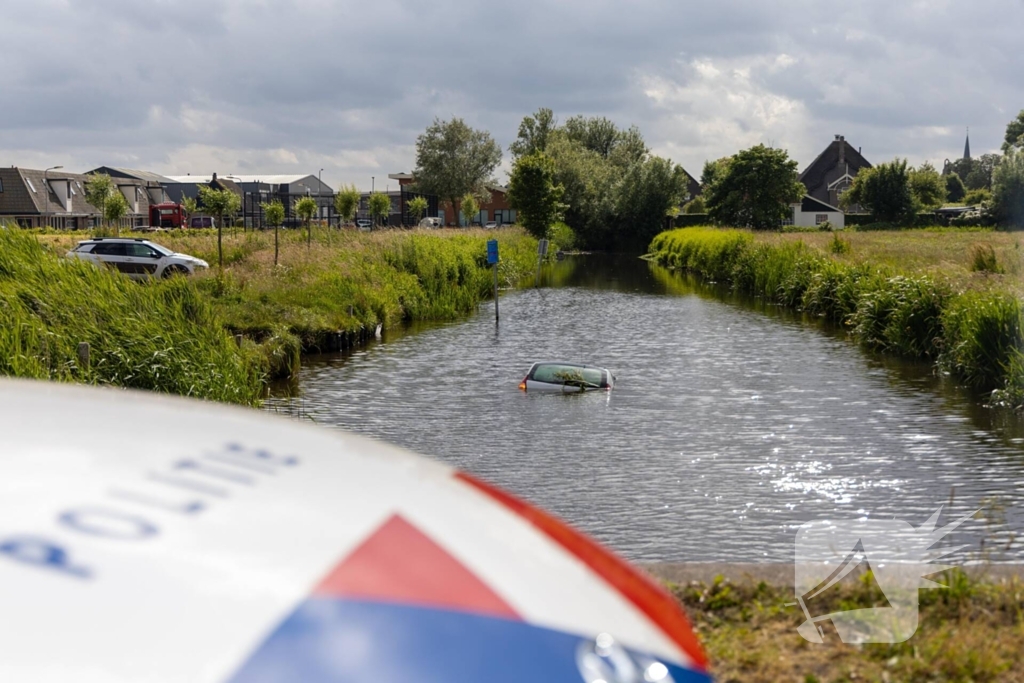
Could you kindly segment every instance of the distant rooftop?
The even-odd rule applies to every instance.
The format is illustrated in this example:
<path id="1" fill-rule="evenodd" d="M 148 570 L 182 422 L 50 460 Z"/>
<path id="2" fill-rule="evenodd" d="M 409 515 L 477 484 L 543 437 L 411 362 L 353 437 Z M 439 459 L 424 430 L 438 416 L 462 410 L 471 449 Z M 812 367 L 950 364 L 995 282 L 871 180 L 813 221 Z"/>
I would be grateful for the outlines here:
<path id="1" fill-rule="evenodd" d="M 217 176 L 219 177 L 239 183 L 254 183 L 258 182 L 268 184 L 292 184 L 310 178 L 317 178 L 312 174 L 278 175 L 223 174 Z M 177 175 L 166 177 L 170 182 L 179 183 L 190 183 L 209 184 L 213 179 L 213 175 Z"/>

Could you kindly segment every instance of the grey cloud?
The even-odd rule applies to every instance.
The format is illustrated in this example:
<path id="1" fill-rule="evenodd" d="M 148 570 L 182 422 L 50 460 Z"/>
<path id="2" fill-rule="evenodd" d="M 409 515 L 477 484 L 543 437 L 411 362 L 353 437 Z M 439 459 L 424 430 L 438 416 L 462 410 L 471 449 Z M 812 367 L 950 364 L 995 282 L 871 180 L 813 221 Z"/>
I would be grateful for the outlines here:
<path id="1" fill-rule="evenodd" d="M 796 0 L 725 0 L 718 2 L 572 0 L 564 1 L 380 0 L 376 2 L 313 0 L 76 0 L 8 1 L 0 31 L 7 69 L 0 73 L 0 151 L 5 163 L 21 163 L 10 155 L 70 157 L 90 167 L 126 157 L 165 172 L 189 172 L 201 148 L 239 170 L 270 162 L 267 172 L 292 169 L 271 152 L 290 149 L 302 164 L 336 163 L 332 172 L 346 182 L 392 170 L 379 164 L 413 165 L 409 147 L 434 117 L 460 116 L 489 131 L 507 148 L 522 116 L 547 105 L 562 119 L 577 113 L 609 116 L 622 125 L 639 124 L 654 149 L 670 149 L 691 171 L 705 159 L 733 152 L 742 144 L 728 130 L 748 138 L 777 136 L 806 162 L 838 131 L 877 152 L 870 158 L 933 158 L 962 147 L 963 126 L 970 125 L 979 150 L 997 147 L 1005 124 L 1024 104 L 1019 37 L 1024 11 L 1018 0 L 997 0 L 970 6 L 939 0 L 925 4 L 870 0 L 840 6 Z M 750 73 L 746 78 L 709 85 L 692 65 L 699 61 Z M 755 116 L 759 102 L 795 104 L 790 125 Z M 660 105 L 645 93 L 653 77 L 677 94 Z M 795 61 L 784 69 L 770 66 L 780 53 Z M 717 105 L 697 97 L 709 88 L 722 100 Z M 743 101 L 742 107 L 730 103 L 729 88 Z"/>

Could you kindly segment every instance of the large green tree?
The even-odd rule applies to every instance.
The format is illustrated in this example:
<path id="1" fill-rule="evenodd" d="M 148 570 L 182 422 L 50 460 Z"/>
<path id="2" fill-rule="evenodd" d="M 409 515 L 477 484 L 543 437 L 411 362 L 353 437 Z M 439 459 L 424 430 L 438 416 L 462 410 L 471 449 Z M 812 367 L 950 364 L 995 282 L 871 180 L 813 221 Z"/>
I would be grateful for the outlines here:
<path id="1" fill-rule="evenodd" d="M 414 176 L 417 190 L 426 194 L 434 194 L 451 205 L 457 217 L 461 198 L 468 193 L 482 194 L 501 161 L 501 149 L 488 132 L 472 129 L 460 117 L 447 121 L 436 119 L 417 139 L 417 155 Z"/>
<path id="2" fill-rule="evenodd" d="M 565 189 L 556 182 L 556 170 L 554 160 L 542 152 L 538 151 L 518 158 L 513 166 L 509 182 L 508 202 L 517 212 L 518 222 L 537 238 L 543 238 L 547 236 L 550 226 L 561 219 L 565 208 L 561 202 Z"/>
<path id="3" fill-rule="evenodd" d="M 724 157 L 714 161 L 705 161 L 700 178 L 700 183 L 702 190 L 706 192 L 715 182 L 719 178 L 723 176 L 727 170 L 732 157 Z"/>
<path id="4" fill-rule="evenodd" d="M 732 157 L 723 173 L 715 179 L 706 192 L 706 202 L 709 215 L 716 223 L 752 228 L 758 230 L 777 229 L 791 213 L 791 204 L 798 202 L 807 190 L 798 180 L 797 162 L 790 159 L 786 151 L 759 145 L 738 153 Z"/>
<path id="5" fill-rule="evenodd" d="M 940 208 L 947 198 L 946 182 L 932 164 L 926 162 L 918 168 L 909 171 L 909 179 L 912 195 L 920 208 L 933 209 Z"/>
<path id="6" fill-rule="evenodd" d="M 915 202 L 910 181 L 910 172 L 906 160 L 897 159 L 891 162 L 884 163 L 869 169 L 860 169 L 849 190 L 843 194 L 840 204 L 845 207 L 856 204 L 868 210 L 876 221 L 882 221 L 908 224 L 913 222 L 916 212 Z"/>
<path id="7" fill-rule="evenodd" d="M 538 152 L 545 152 L 549 136 L 558 126 L 551 109 L 541 107 L 535 114 L 526 116 L 520 124 L 517 139 L 510 144 L 509 149 L 515 159 Z"/>
<path id="8" fill-rule="evenodd" d="M 336 211 L 345 223 L 353 221 L 357 212 L 359 203 L 361 198 L 361 194 L 355 185 L 342 185 L 336 193 L 334 202 Z"/>
<path id="9" fill-rule="evenodd" d="M 227 216 L 234 216 L 241 206 L 241 200 L 238 195 L 227 189 L 218 190 L 205 185 L 199 187 L 199 202 L 206 213 L 217 217 L 218 268 L 223 268 L 223 256 L 222 243 L 223 225 Z"/>
<path id="10" fill-rule="evenodd" d="M 628 250 L 646 250 L 652 239 L 665 228 L 667 211 L 679 204 L 686 191 L 686 175 L 681 166 L 672 164 L 668 159 L 653 156 L 629 165 L 617 188 L 614 209 L 617 222 L 616 247 Z"/>
<path id="11" fill-rule="evenodd" d="M 1024 110 L 1021 110 L 1017 117 L 1007 125 L 1004 141 L 1002 148 L 1004 152 L 1008 152 L 1012 149 L 1024 149 Z"/>
<path id="12" fill-rule="evenodd" d="M 1004 224 L 1015 227 L 1024 228 L 1024 150 L 1010 149 L 994 172 L 992 195 L 992 207 L 999 221 Z"/>

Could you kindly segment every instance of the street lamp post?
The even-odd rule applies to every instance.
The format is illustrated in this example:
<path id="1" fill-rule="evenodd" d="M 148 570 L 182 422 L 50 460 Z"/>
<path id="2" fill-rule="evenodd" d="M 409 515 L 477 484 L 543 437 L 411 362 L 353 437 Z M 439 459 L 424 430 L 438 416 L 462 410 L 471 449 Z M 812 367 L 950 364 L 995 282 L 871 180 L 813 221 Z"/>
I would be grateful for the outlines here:
<path id="1" fill-rule="evenodd" d="M 49 211 L 49 203 L 48 198 L 50 189 L 48 183 L 48 179 L 47 175 L 50 170 L 64 169 L 62 165 L 57 166 L 51 167 L 44 170 L 44 201 L 45 199 L 44 219 L 45 227 L 49 227 L 49 221 L 48 217 Z"/>
<path id="2" fill-rule="evenodd" d="M 320 205 L 321 187 L 321 180 L 323 168 L 320 168 L 318 175 L 317 200 L 317 214 L 318 224 L 322 217 L 322 210 Z M 328 224 L 328 231 L 330 227 Z"/>

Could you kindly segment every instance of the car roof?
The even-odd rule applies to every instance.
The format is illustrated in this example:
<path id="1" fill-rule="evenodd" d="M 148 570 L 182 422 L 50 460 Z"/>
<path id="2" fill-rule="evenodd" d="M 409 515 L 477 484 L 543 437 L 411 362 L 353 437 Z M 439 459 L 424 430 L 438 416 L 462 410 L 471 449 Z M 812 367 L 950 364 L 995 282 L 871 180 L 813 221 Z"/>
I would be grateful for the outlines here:
<path id="1" fill-rule="evenodd" d="M 148 244 L 149 240 L 142 238 L 89 238 L 91 239 L 84 240 L 78 243 L 109 242 L 122 242 L 126 243 L 135 242 L 144 242 Z"/>
<path id="2" fill-rule="evenodd" d="M 601 370 L 605 370 L 607 369 L 596 366 L 572 362 L 560 361 L 543 361 L 539 362 L 535 362 L 531 368 L 532 369 L 538 366 L 547 365 L 556 365 L 568 367 Z"/>

